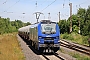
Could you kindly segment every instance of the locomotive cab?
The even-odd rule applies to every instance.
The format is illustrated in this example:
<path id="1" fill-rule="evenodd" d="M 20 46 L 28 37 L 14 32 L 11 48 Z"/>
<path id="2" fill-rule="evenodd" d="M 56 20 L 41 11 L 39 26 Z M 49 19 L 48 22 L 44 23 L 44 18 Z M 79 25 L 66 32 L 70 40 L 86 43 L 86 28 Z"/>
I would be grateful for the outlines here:
<path id="1" fill-rule="evenodd" d="M 48 52 L 53 51 L 56 52 L 58 49 L 59 51 L 60 45 L 60 41 L 58 40 L 60 40 L 59 36 L 60 36 L 59 28 L 56 22 L 46 21 L 42 22 L 41 22 L 40 27 L 38 27 L 38 32 L 39 30 L 38 34 L 39 46 L 39 47 L 42 51 L 42 48 L 44 52 L 47 52 L 48 49 Z M 50 50 L 51 51 L 49 51 L 49 50 Z"/>

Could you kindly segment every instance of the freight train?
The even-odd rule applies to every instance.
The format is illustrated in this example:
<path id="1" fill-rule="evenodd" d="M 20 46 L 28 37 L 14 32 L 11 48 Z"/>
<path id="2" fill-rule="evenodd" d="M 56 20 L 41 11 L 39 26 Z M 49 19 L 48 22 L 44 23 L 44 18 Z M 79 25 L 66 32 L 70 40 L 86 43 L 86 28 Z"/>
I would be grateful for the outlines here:
<path id="1" fill-rule="evenodd" d="M 55 22 L 53 22 L 49 20 L 42 20 L 38 23 L 32 24 L 18 29 L 18 35 L 19 35 L 25 39 L 25 40 L 29 40 L 30 41 L 30 45 L 33 46 L 33 47 L 41 52 L 57 52 L 60 48 L 60 30 L 58 24 Z"/>

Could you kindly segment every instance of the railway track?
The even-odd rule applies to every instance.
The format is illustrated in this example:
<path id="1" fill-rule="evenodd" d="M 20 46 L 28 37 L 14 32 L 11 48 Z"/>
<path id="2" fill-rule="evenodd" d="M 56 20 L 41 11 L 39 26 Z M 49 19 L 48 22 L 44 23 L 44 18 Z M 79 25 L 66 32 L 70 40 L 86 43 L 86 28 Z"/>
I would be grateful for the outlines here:
<path id="1" fill-rule="evenodd" d="M 66 60 L 60 56 L 56 53 L 54 53 L 51 55 L 42 54 L 43 57 L 47 60 Z"/>
<path id="2" fill-rule="evenodd" d="M 61 46 L 74 50 L 78 51 L 79 52 L 86 54 L 90 56 L 90 48 L 85 46 L 81 46 L 81 45 L 70 42 L 65 40 L 61 40 Z"/>

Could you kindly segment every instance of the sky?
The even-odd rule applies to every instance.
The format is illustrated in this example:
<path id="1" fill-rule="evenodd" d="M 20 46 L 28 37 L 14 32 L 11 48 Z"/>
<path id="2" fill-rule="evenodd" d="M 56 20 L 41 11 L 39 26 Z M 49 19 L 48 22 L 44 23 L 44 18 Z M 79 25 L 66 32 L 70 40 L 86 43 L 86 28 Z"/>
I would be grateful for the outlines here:
<path id="1" fill-rule="evenodd" d="M 40 14 L 39 21 L 46 19 L 48 19 L 52 21 L 57 22 L 59 21 L 59 11 L 60 13 L 60 19 L 68 19 L 68 18 L 70 15 L 70 8 L 69 3 L 72 3 L 72 14 L 76 14 L 78 9 L 80 8 L 84 8 L 87 9 L 90 4 L 90 0 L 0 0 L 0 16 L 4 18 L 10 18 L 11 21 L 18 20 L 20 20 L 24 22 L 36 23 L 37 22 L 36 17 L 35 13 L 34 15 L 35 12 L 40 12 L 44 14 Z M 48 14 L 49 12 L 50 14 L 51 15 Z"/>

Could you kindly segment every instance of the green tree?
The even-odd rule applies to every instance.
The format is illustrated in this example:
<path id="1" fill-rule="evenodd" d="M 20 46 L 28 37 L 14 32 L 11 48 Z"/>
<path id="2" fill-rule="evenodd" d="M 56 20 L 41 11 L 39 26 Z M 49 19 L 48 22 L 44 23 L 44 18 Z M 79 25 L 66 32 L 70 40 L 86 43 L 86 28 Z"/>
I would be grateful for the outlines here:
<path id="1" fill-rule="evenodd" d="M 4 19 L 0 17 L 0 34 L 4 33 L 5 31 L 5 24 Z"/>
<path id="2" fill-rule="evenodd" d="M 78 33 L 79 29 L 79 20 L 77 16 L 78 15 L 72 15 L 72 28 L 73 32 L 74 32 Z"/>
<path id="3" fill-rule="evenodd" d="M 29 22 L 25 23 L 24 23 L 20 20 L 10 21 L 10 18 L 1 18 L 0 16 L 0 34 L 7 33 L 14 32 L 18 31 L 18 29 L 24 26 L 29 25 L 31 24 Z"/>
<path id="4" fill-rule="evenodd" d="M 32 23 L 29 22 L 25 23 L 25 26 L 32 25 L 30 24 Z"/>
<path id="5" fill-rule="evenodd" d="M 60 33 L 64 33 L 68 32 L 69 34 L 69 26 L 67 21 L 65 20 L 60 20 L 58 24 L 60 29 Z"/>
<path id="6" fill-rule="evenodd" d="M 88 9 L 79 8 L 81 9 L 79 9 L 77 14 L 79 17 L 80 22 L 80 26 L 81 34 L 84 35 L 89 35 L 90 33 L 90 7 L 89 5 Z"/>

